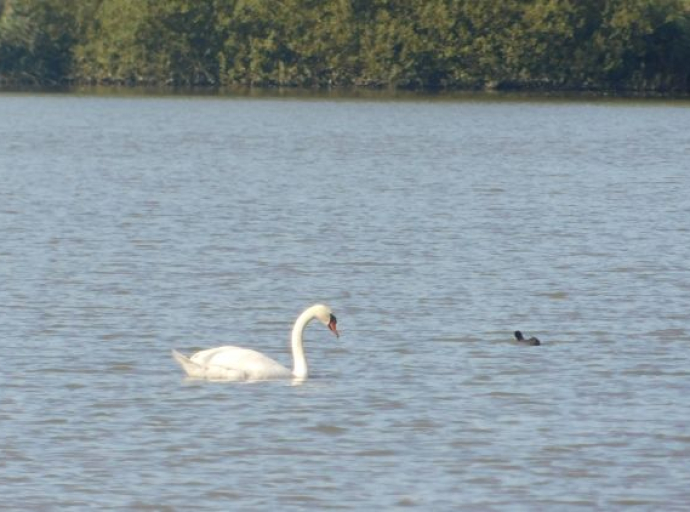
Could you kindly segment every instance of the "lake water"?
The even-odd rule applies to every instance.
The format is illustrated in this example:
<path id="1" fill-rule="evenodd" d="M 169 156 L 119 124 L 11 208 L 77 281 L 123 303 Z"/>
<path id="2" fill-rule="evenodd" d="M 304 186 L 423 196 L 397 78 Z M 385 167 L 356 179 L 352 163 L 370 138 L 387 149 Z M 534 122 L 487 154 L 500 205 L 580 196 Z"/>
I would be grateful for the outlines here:
<path id="1" fill-rule="evenodd" d="M 0 486 L 2 510 L 310 511 L 315 510 L 529 511 L 540 510 L 689 510 L 690 493 L 690 106 L 688 102 L 461 98 L 389 100 L 302 98 L 104 96 L 0 94 Z M 305 332 L 311 377 L 307 382 L 209 383 L 186 379 L 169 354 L 228 344 L 252 347 L 290 366 L 288 343 L 291 325 L 301 310 L 315 302 L 327 302 L 338 316 L 340 340 L 316 323 Z M 541 347 L 517 346 L 510 341 L 516 328 L 542 339 Z"/>

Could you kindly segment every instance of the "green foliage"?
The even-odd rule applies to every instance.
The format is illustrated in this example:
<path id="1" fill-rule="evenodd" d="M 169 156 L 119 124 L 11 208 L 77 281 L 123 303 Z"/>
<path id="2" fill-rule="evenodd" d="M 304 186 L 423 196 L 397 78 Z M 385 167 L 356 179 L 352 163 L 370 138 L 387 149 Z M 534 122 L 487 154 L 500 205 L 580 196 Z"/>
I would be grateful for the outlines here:
<path id="1" fill-rule="evenodd" d="M 75 24 L 74 15 L 76 0 L 35 0 L 15 1 L 5 0 L 1 6 L 0 31 L 0 77 L 13 77 L 18 81 L 33 83 L 55 83 L 65 76 L 69 75 L 71 62 L 70 50 L 75 41 Z"/>
<path id="2" fill-rule="evenodd" d="M 690 2 L 686 0 L 143 0 L 0 0 L 0 79 L 46 83 L 69 80 L 104 83 L 151 83 L 181 85 L 254 85 L 315 86 L 364 85 L 417 88 L 510 87 L 650 89 L 688 91 L 690 84 Z"/>

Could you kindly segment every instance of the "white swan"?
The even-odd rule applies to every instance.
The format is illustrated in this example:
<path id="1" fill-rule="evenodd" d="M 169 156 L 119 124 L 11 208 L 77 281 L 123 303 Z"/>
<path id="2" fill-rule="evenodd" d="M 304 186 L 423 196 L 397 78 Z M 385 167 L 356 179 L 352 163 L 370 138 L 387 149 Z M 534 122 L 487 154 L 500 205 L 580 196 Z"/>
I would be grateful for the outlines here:
<path id="1" fill-rule="evenodd" d="M 289 378 L 306 379 L 308 375 L 308 369 L 303 346 L 303 332 L 308 323 L 315 318 L 328 327 L 335 335 L 339 337 L 336 318 L 329 307 L 321 304 L 317 304 L 306 309 L 296 320 L 292 330 L 291 345 L 294 366 L 292 371 L 266 356 L 254 350 L 231 346 L 226 346 L 199 351 L 188 358 L 175 350 L 172 351 L 173 357 L 182 367 L 188 376 L 213 380 L 246 381 L 267 380 Z"/>

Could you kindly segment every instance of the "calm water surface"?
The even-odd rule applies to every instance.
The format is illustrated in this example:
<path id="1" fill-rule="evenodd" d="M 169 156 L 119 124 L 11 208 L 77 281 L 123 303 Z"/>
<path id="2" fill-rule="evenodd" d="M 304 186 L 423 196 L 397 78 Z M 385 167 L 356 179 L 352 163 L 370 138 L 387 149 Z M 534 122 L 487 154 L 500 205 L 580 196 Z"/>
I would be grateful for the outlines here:
<path id="1" fill-rule="evenodd" d="M 469 511 L 598 510 L 688 510 L 690 496 L 690 105 L 682 103 L 575 101 L 342 101 L 295 99 L 0 95 L 0 487 L 3 510 L 456 510 Z M 318 324 L 305 333 L 312 378 L 301 386 L 286 382 L 236 384 L 187 381 L 169 354 L 229 343 L 250 346 L 290 365 L 287 343 L 292 322 L 303 308 L 320 300 L 333 306 L 343 334 L 339 341 Z M 520 347 L 509 342 L 515 328 L 543 339 L 542 347 Z"/>

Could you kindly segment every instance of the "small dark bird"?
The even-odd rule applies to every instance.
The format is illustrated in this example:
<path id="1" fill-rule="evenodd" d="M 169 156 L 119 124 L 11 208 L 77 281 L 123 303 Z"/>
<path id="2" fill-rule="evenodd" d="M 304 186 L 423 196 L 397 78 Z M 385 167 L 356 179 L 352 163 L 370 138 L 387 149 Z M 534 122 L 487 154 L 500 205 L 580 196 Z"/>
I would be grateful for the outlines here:
<path id="1" fill-rule="evenodd" d="M 526 339 L 524 338 L 522 333 L 519 330 L 514 332 L 514 335 L 516 339 L 517 343 L 533 346 L 537 346 L 541 345 L 541 343 L 539 339 L 535 337 L 530 337 L 532 338 Z"/>

